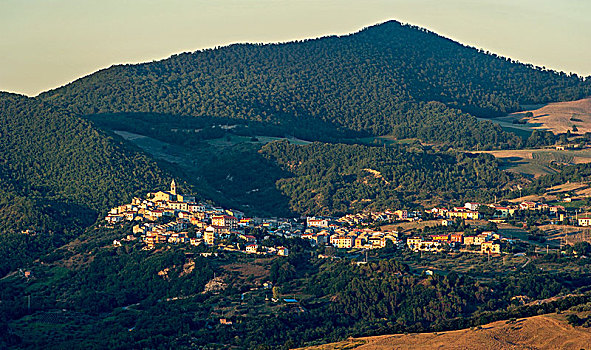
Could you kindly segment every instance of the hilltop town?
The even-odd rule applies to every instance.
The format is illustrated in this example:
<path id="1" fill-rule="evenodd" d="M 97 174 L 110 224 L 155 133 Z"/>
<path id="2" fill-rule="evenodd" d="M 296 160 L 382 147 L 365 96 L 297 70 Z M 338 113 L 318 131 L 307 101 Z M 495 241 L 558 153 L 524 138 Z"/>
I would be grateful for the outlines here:
<path id="1" fill-rule="evenodd" d="M 146 199 L 134 197 L 132 202 L 111 209 L 105 219 L 109 225 L 128 222 L 133 223 L 132 232 L 121 240 L 114 240 L 113 245 L 121 245 L 122 241 L 142 240 L 146 249 L 152 249 L 162 244 L 183 244 L 251 254 L 289 256 L 288 247 L 273 244 L 269 237 L 296 238 L 307 240 L 313 246 L 325 246 L 348 250 L 392 248 L 405 248 L 417 252 L 432 252 L 457 251 L 486 254 L 497 257 L 504 252 L 515 252 L 515 238 L 502 236 L 496 226 L 518 216 L 527 216 L 533 226 L 545 224 L 565 224 L 570 223 L 583 227 L 591 225 L 591 217 L 567 216 L 564 206 L 528 201 L 506 205 L 473 203 L 469 202 L 462 207 L 442 208 L 432 208 L 421 211 L 396 210 L 372 211 L 335 217 L 267 218 L 249 218 L 239 210 L 217 207 L 204 202 L 196 201 L 195 196 L 177 193 L 176 183 L 173 179 L 169 191 L 150 192 Z M 430 223 L 417 230 L 405 230 L 396 224 L 405 223 Z M 251 233 L 253 229 L 265 234 L 258 239 Z M 481 223 L 471 227 L 467 222 Z M 537 221 L 530 218 L 542 218 Z"/>

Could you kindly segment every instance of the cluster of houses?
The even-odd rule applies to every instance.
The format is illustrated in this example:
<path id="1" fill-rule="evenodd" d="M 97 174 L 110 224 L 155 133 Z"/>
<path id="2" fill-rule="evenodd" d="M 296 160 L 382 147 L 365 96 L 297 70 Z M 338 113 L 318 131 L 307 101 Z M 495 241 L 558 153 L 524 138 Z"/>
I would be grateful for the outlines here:
<path id="1" fill-rule="evenodd" d="M 490 231 L 492 232 L 482 232 L 481 234 L 474 236 L 466 236 L 462 233 L 439 234 L 431 235 L 427 238 L 419 237 L 411 237 L 406 240 L 408 248 L 414 251 L 435 252 L 442 251 L 445 247 L 458 248 L 469 248 L 475 246 L 480 247 L 475 251 L 485 254 L 501 254 L 501 241 L 505 241 L 508 240 L 497 233 Z M 474 251 L 470 249 L 466 249 L 463 251 Z"/>
<path id="2" fill-rule="evenodd" d="M 417 251 L 438 252 L 448 247 L 493 254 L 501 253 L 501 242 L 506 239 L 494 232 L 484 232 L 476 236 L 467 236 L 462 233 L 443 233 L 422 237 L 401 237 L 397 231 L 383 231 L 366 228 L 371 223 L 410 221 L 419 221 L 426 212 L 430 218 L 441 219 L 441 226 L 452 225 L 457 218 L 476 220 L 483 218 L 479 203 L 465 203 L 464 207 L 442 208 L 434 208 L 423 211 L 389 210 L 378 212 L 366 212 L 346 215 L 339 218 L 327 218 L 307 217 L 305 222 L 294 219 L 248 218 L 241 211 L 222 208 L 196 201 L 195 197 L 177 193 L 176 185 L 173 179 L 169 191 L 159 191 L 148 195 L 147 199 L 134 198 L 131 203 L 112 208 L 105 218 L 107 222 L 113 224 L 127 221 L 134 222 L 133 235 L 128 235 L 127 241 L 140 238 L 150 250 L 158 244 L 182 244 L 216 246 L 225 250 L 231 250 L 254 254 L 273 254 L 284 256 L 289 255 L 289 250 L 285 247 L 264 246 L 258 243 L 256 237 L 246 234 L 247 228 L 258 227 L 267 229 L 268 234 L 292 238 L 296 237 L 309 240 L 312 245 L 330 245 L 343 249 L 377 249 L 386 247 L 389 240 L 394 245 Z M 557 216 L 564 211 L 564 207 L 524 201 L 518 205 L 504 206 L 489 204 L 495 219 L 503 219 L 515 214 L 518 210 L 531 210 L 546 211 Z M 577 223 L 582 226 L 591 226 L 591 217 L 580 217 Z M 228 244 L 224 239 L 233 235 L 239 238 L 239 244 Z"/>
<path id="3" fill-rule="evenodd" d="M 311 217 L 306 218 L 306 229 L 300 238 L 310 240 L 312 245 L 325 245 L 329 244 L 338 248 L 347 249 L 355 248 L 368 249 L 384 248 L 389 240 L 394 244 L 399 244 L 398 233 L 394 231 L 388 232 L 377 231 L 367 228 L 362 229 L 352 228 L 348 225 L 342 224 L 345 222 L 349 223 L 350 215 L 336 220 Z M 371 213 L 366 214 L 371 216 Z"/>
<path id="4" fill-rule="evenodd" d="M 281 246 L 277 247 L 260 246 L 254 236 L 245 234 L 245 228 L 257 225 L 269 228 L 277 228 L 275 232 L 279 234 L 290 234 L 286 229 L 292 229 L 291 223 L 270 219 L 266 220 L 245 218 L 243 212 L 213 206 L 206 203 L 196 202 L 193 196 L 177 194 L 175 181 L 172 180 L 170 191 L 161 191 L 149 194 L 147 199 L 134 198 L 130 204 L 121 205 L 110 210 L 105 219 L 108 223 L 113 224 L 129 221 L 136 223 L 133 227 L 133 235 L 128 235 L 125 240 L 135 240 L 139 236 L 149 249 L 153 249 L 158 244 L 181 244 L 217 246 L 224 250 L 239 251 L 255 254 L 273 254 L 284 256 L 289 255 L 289 249 Z M 233 234 L 239 237 L 241 244 L 221 244 L 222 240 Z M 121 241 L 115 241 L 114 245 L 120 245 Z"/>

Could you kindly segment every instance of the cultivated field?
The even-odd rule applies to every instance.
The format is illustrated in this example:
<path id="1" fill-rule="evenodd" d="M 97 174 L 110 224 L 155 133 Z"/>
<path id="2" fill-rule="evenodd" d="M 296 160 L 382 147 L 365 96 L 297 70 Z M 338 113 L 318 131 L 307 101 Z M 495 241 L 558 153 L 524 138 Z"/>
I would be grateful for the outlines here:
<path id="1" fill-rule="evenodd" d="M 363 350 L 408 349 L 577 349 L 591 349 L 591 329 L 571 326 L 566 322 L 564 314 L 551 314 L 519 319 L 514 322 L 499 321 L 482 326 L 482 329 L 466 329 L 446 332 L 411 334 L 399 334 L 351 339 L 346 341 L 318 346 L 309 347 L 304 349 L 310 350 L 352 349 Z"/>
<path id="2" fill-rule="evenodd" d="M 568 164 L 578 164 L 591 163 L 591 149 L 567 150 L 543 149 L 524 149 L 522 150 L 506 150 L 482 151 L 482 153 L 488 153 L 493 155 L 501 161 L 501 167 L 505 170 L 537 177 L 542 175 L 556 173 L 557 171 L 550 166 L 552 162 Z"/>

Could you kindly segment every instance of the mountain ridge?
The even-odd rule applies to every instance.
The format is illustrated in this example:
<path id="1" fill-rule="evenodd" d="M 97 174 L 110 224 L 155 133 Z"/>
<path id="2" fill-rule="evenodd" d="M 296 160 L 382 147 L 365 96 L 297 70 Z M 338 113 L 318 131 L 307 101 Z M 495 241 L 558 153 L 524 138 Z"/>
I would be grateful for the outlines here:
<path id="1" fill-rule="evenodd" d="M 514 147 L 519 141 L 499 127 L 478 121 L 469 114 L 480 116 L 494 116 L 517 110 L 520 104 L 542 102 L 559 99 L 574 99 L 591 93 L 591 84 L 581 78 L 523 64 L 466 46 L 423 29 L 390 21 L 344 36 L 333 36 L 276 44 L 239 44 L 175 55 L 160 61 L 129 65 L 119 65 L 99 71 L 62 87 L 40 94 L 38 98 L 82 115 L 89 114 L 142 112 L 222 118 L 281 126 L 285 133 L 313 140 L 391 134 L 398 138 L 420 137 L 423 141 L 448 143 L 460 147 L 473 147 L 478 144 L 490 147 Z M 465 133 L 461 140 L 450 140 L 447 134 Z M 433 104 L 441 104 L 434 111 Z"/>

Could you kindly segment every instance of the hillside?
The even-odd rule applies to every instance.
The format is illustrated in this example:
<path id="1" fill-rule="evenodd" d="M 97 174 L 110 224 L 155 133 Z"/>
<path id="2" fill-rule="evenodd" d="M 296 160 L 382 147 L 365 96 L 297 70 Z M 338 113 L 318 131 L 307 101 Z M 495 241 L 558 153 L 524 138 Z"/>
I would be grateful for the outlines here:
<path id="1" fill-rule="evenodd" d="M 0 258 L 9 257 L 8 264 L 17 266 L 19 262 L 18 254 L 34 254 L 37 249 L 41 250 L 63 243 L 66 236 L 76 235 L 85 227 L 94 223 L 100 212 L 130 198 L 135 194 L 144 192 L 167 182 L 167 176 L 154 162 L 141 153 L 95 129 L 89 122 L 37 100 L 14 94 L 0 93 Z M 37 235 L 21 235 L 22 230 L 36 231 Z M 0 275 L 8 268 L 6 264 L 0 267 Z"/>
<path id="2" fill-rule="evenodd" d="M 333 215 L 339 213 L 358 212 L 370 209 L 381 209 L 401 207 L 411 207 L 414 203 L 426 200 L 461 200 L 493 198 L 516 177 L 500 171 L 497 161 L 491 155 L 479 154 L 432 153 L 423 149 L 399 146 L 383 147 L 355 145 L 317 143 L 307 145 L 292 145 L 284 141 L 270 143 L 261 148 L 260 153 L 283 169 L 286 173 L 276 182 L 276 186 L 289 200 L 291 209 L 295 212 L 311 215 Z"/>
<path id="3" fill-rule="evenodd" d="M 498 116 L 518 109 L 520 105 L 580 98 L 591 94 L 591 84 L 581 78 L 522 64 L 460 44 L 423 29 L 390 21 L 353 34 L 279 44 L 241 44 L 177 55 L 161 61 L 134 65 L 121 65 L 102 70 L 58 89 L 41 94 L 39 99 L 81 114 L 148 112 L 179 115 L 222 118 L 224 122 L 234 120 L 255 125 L 276 125 L 283 134 L 314 140 L 332 140 L 358 136 L 391 134 L 398 138 L 417 137 L 425 141 L 445 143 L 459 147 L 501 148 L 518 145 L 519 139 L 488 122 L 479 122 L 464 111 L 479 116 Z"/>
<path id="4" fill-rule="evenodd" d="M 541 129 L 550 131 L 556 134 L 570 132 L 583 134 L 591 131 L 591 98 L 587 98 L 579 100 L 551 103 L 538 108 L 529 109 L 525 111 L 511 114 L 503 119 L 511 120 L 518 119 L 526 122 L 525 126 L 534 129 Z M 527 114 L 531 111 L 531 116 Z"/>
<path id="5" fill-rule="evenodd" d="M 568 324 L 563 315 L 550 314 L 519 319 L 515 322 L 499 321 L 484 325 L 479 329 L 465 329 L 453 331 L 428 333 L 387 335 L 374 337 L 356 338 L 337 343 L 301 348 L 308 350 L 349 349 L 366 350 L 399 349 L 517 349 L 586 349 L 591 347 L 591 332 L 590 328 L 574 327 Z"/>

